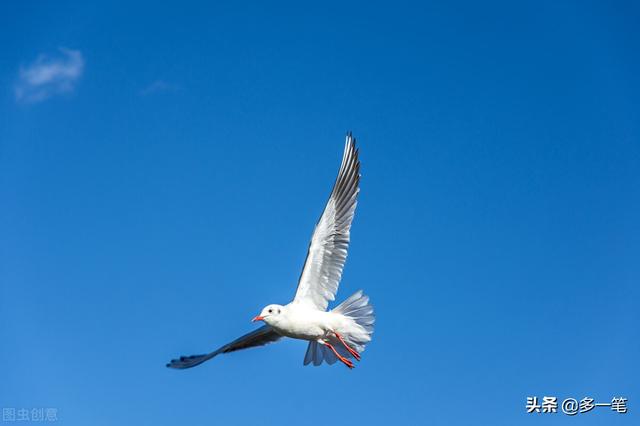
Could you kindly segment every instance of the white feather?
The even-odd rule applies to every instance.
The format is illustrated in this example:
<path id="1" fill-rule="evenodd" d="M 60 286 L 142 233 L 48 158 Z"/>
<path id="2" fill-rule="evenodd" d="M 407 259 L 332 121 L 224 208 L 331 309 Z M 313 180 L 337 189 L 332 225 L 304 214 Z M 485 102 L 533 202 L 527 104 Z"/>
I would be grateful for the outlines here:
<path id="1" fill-rule="evenodd" d="M 348 246 L 350 241 L 350 230 L 357 203 L 357 197 L 359 192 L 360 164 L 354 138 L 349 134 L 346 139 L 342 163 L 331 194 L 321 217 L 316 226 L 310 243 L 306 260 L 299 281 L 294 302 L 310 305 L 320 310 L 326 310 L 329 301 L 334 300 L 342 274 L 347 255 Z"/>

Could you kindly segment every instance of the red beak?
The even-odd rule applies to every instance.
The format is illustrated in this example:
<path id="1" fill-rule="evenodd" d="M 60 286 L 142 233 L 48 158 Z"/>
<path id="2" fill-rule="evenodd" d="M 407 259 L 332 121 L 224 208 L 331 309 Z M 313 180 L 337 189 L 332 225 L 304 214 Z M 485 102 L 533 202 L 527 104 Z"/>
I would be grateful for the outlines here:
<path id="1" fill-rule="evenodd" d="M 259 316 L 254 317 L 252 320 L 252 322 L 261 321 L 265 318 L 264 317 L 257 315 Z"/>

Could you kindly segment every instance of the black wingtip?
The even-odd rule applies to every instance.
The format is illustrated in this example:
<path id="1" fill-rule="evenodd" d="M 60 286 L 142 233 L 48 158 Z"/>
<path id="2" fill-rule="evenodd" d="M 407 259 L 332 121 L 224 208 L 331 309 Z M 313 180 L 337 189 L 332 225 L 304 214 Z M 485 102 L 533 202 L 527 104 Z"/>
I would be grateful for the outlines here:
<path id="1" fill-rule="evenodd" d="M 356 145 L 356 139 L 353 135 L 352 131 L 348 131 L 347 133 L 347 137 L 348 139 L 355 148 Z"/>
<path id="2" fill-rule="evenodd" d="M 167 368 L 178 369 L 182 368 L 182 366 L 187 357 L 183 356 L 179 358 L 175 359 L 171 359 L 170 362 L 165 365 Z"/>

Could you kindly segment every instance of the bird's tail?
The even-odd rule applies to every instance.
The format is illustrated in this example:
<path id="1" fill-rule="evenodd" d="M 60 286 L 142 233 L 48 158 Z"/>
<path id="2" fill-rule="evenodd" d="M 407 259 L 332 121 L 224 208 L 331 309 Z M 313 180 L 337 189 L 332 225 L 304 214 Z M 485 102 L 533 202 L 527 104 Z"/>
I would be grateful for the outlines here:
<path id="1" fill-rule="evenodd" d="M 362 290 L 359 290 L 331 311 L 342 315 L 353 320 L 352 325 L 342 336 L 350 347 L 359 352 L 364 351 L 366 344 L 371 341 L 371 335 L 373 334 L 375 318 L 373 306 L 369 302 L 369 297 L 365 295 Z M 309 344 L 304 360 L 304 366 L 312 362 L 315 366 L 319 365 L 324 361 L 332 365 L 337 359 L 331 350 L 315 341 L 311 341 Z M 353 356 L 338 342 L 332 342 L 333 345 L 343 357 L 349 358 Z"/>
<path id="2" fill-rule="evenodd" d="M 369 302 L 369 297 L 364 294 L 362 290 L 359 290 L 331 311 L 341 314 L 353 320 L 357 326 L 345 336 L 348 342 L 352 344 L 355 350 L 359 352 L 363 351 L 366 344 L 371 341 L 371 336 L 374 330 L 375 315 L 373 306 Z"/>

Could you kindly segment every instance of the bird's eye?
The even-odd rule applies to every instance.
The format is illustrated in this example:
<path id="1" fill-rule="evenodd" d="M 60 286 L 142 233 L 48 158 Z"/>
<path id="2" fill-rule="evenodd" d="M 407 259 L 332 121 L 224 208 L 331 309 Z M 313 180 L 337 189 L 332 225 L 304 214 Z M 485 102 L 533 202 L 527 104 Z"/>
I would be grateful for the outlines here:
<path id="1" fill-rule="evenodd" d="M 272 311 L 274 310 L 270 309 L 269 308 L 268 313 L 272 313 Z"/>

